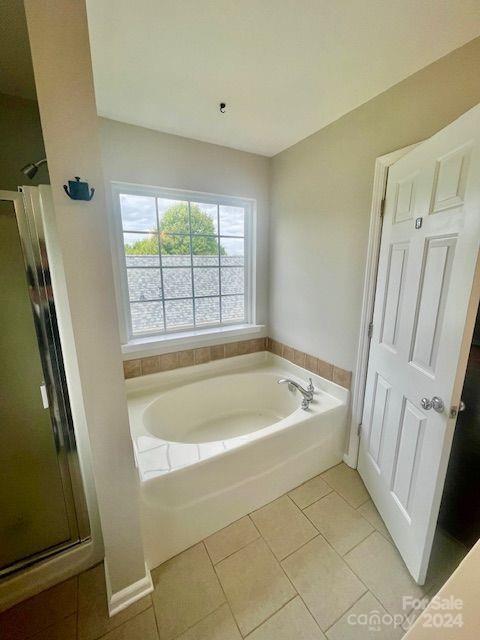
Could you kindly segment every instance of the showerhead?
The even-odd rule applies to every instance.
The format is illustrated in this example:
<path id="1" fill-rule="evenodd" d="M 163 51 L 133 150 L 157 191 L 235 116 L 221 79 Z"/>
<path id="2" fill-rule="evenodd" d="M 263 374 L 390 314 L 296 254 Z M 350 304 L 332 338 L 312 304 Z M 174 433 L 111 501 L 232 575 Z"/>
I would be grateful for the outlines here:
<path id="1" fill-rule="evenodd" d="M 29 178 L 31 179 L 35 176 L 37 172 L 39 167 L 43 164 L 47 162 L 46 158 L 45 158 L 35 162 L 29 163 L 23 167 L 22 166 L 21 172 Z"/>
<path id="2" fill-rule="evenodd" d="M 30 163 L 26 165 L 21 169 L 21 170 L 23 174 L 24 174 L 31 179 L 35 176 L 38 170 L 38 168 L 35 164 L 31 163 Z"/>

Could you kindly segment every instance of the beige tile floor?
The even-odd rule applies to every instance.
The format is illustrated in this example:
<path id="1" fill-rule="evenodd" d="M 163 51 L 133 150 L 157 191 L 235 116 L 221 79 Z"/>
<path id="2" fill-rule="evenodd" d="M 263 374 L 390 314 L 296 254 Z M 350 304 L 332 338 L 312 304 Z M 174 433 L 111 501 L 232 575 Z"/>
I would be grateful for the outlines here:
<path id="1" fill-rule="evenodd" d="M 431 597 L 457 565 L 466 550 L 443 534 L 437 536 L 426 586 L 420 588 L 410 577 L 356 471 L 340 464 L 253 513 L 241 519 L 153 570 L 154 592 L 112 618 L 108 618 L 102 564 L 0 614 L 0 640 L 190 640 L 360 640 L 373 638 L 384 640 L 401 638 L 405 629 L 388 625 L 372 628 L 360 623 L 375 611 L 379 616 L 408 615 L 413 619 L 416 613 L 402 610 L 402 596 Z"/>

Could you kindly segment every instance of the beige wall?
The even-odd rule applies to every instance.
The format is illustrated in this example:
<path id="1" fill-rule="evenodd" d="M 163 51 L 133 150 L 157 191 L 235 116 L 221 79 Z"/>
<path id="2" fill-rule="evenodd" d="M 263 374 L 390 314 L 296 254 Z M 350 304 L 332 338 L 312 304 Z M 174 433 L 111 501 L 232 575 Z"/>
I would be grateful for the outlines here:
<path id="1" fill-rule="evenodd" d="M 272 163 L 270 247 L 270 336 L 346 369 L 353 369 L 357 342 L 375 157 L 429 137 L 480 101 L 480 37 L 410 77 L 323 129 L 274 157 Z"/>
<path id="2" fill-rule="evenodd" d="M 479 606 L 480 594 L 480 542 L 477 542 L 451 576 L 436 595 L 406 634 L 403 640 L 476 640 L 480 635 L 480 610 Z"/>
<path id="3" fill-rule="evenodd" d="M 256 287 L 257 309 L 257 322 L 264 325 L 267 321 L 268 222 L 269 172 L 270 160 L 265 157 L 199 141 L 156 131 L 107 119 L 101 118 L 101 138 L 103 162 L 108 191 L 110 181 L 117 181 L 251 198 L 257 200 L 257 278 Z"/>

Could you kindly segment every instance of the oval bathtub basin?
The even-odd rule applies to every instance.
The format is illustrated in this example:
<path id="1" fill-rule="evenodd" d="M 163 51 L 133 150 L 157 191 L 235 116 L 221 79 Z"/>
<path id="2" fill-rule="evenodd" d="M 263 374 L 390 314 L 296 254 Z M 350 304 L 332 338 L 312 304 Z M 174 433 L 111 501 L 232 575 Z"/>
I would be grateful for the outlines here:
<path id="1" fill-rule="evenodd" d="M 255 432 L 280 421 L 299 409 L 299 397 L 294 395 L 283 385 L 278 384 L 279 377 L 269 372 L 260 373 L 250 372 L 221 376 L 195 382 L 167 391 L 146 408 L 143 417 L 144 426 L 150 434 L 166 441 L 182 443 L 203 443 L 227 440 Z"/>

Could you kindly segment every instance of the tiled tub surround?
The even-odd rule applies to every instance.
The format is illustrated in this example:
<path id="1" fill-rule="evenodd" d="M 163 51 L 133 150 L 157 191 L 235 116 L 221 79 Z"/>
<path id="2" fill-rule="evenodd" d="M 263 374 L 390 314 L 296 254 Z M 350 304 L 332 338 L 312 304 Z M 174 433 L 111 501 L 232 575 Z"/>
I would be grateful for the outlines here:
<path id="1" fill-rule="evenodd" d="M 144 545 L 148 567 L 153 567 L 230 523 L 339 462 L 343 455 L 348 396 L 347 390 L 271 353 L 264 351 L 128 380 L 127 391 L 132 435 L 141 484 L 140 490 Z M 280 377 L 291 377 L 302 383 L 310 376 L 314 379 L 315 395 L 308 411 L 300 409 L 301 396 L 276 383 Z"/>
<path id="2" fill-rule="evenodd" d="M 408 573 L 356 471 L 340 464 L 217 532 L 153 570 L 154 592 L 112 617 L 108 616 L 103 566 L 99 565 L 0 614 L 0 637 L 4 640 L 184 640 L 365 640 L 396 640 L 402 637 L 404 629 L 387 624 L 374 631 L 361 621 L 376 611 L 380 615 L 402 613 L 405 629 L 417 613 L 401 610 L 402 597 L 430 598 L 461 561 L 466 549 L 440 533 L 435 540 L 432 561 L 425 586 L 417 586 Z"/>
<path id="3" fill-rule="evenodd" d="M 184 350 L 143 358 L 132 359 L 124 361 L 124 373 L 126 379 L 159 372 L 166 371 L 236 356 L 267 350 L 313 373 L 342 386 L 349 389 L 351 384 L 351 373 L 341 368 L 267 337 L 228 343 L 194 349 Z"/>

